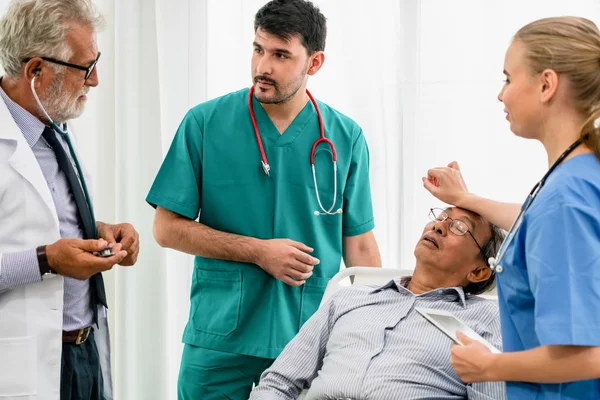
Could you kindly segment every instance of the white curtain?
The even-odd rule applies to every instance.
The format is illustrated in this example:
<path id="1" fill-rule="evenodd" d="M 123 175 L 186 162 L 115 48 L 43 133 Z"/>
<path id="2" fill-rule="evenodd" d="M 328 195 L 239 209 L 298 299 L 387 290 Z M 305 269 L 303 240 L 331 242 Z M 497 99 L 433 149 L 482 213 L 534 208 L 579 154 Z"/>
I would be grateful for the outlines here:
<path id="1" fill-rule="evenodd" d="M 414 268 L 413 248 L 427 219 L 428 208 L 439 205 L 422 187 L 421 180 L 428 168 L 458 160 L 471 191 L 500 200 L 520 202 L 545 171 L 545 156 L 540 144 L 513 137 L 496 96 L 502 85 L 503 56 L 512 36 L 523 24 L 542 17 L 561 15 L 580 15 L 600 23 L 600 2 L 594 0 L 481 1 L 477 0 L 315 0 L 328 19 L 328 36 L 325 66 L 308 84 L 314 95 L 355 119 L 362 127 L 370 147 L 372 190 L 376 221 L 376 234 L 386 268 Z M 183 328 L 188 316 L 192 257 L 158 248 L 152 237 L 153 210 L 143 201 L 182 117 L 189 108 L 203 101 L 249 85 L 254 14 L 267 0 L 95 0 L 107 19 L 107 28 L 98 36 L 102 56 L 99 66 L 100 86 L 91 92 L 87 111 L 78 123 L 79 141 L 94 178 L 95 203 L 98 219 L 109 222 L 131 221 L 141 234 L 141 253 L 136 267 L 117 267 L 105 276 L 110 300 L 116 393 L 119 399 L 175 399 Z M 3 9 L 8 0 L 0 0 Z"/>

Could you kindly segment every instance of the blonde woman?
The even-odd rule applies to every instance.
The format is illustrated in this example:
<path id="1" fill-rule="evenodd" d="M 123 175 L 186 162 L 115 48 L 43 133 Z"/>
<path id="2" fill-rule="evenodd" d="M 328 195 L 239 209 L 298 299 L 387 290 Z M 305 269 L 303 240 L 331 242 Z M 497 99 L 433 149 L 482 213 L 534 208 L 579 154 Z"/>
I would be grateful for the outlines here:
<path id="1" fill-rule="evenodd" d="M 430 170 L 423 180 L 425 188 L 442 201 L 476 212 L 494 224 L 511 231 L 495 260 L 490 259 L 490 266 L 497 272 L 504 354 L 493 354 L 481 345 L 461 336 L 466 346 L 452 348 L 452 363 L 457 373 L 465 382 L 507 381 L 507 399 L 600 399 L 600 149 L 598 121 L 600 114 L 600 32 L 595 24 L 583 18 L 561 17 L 538 20 L 525 26 L 518 31 L 506 54 L 504 69 L 506 82 L 497 98 L 504 104 L 511 130 L 518 136 L 540 140 L 547 151 L 549 170 L 532 191 L 523 205 L 501 203 L 479 197 L 468 192 L 457 163 Z"/>

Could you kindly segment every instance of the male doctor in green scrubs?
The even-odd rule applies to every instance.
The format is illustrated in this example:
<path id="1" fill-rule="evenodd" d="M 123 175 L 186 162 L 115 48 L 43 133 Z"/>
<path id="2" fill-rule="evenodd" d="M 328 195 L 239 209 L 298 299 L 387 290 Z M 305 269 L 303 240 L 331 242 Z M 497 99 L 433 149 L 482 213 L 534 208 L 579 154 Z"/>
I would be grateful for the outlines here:
<path id="1" fill-rule="evenodd" d="M 315 165 L 319 198 L 326 211 L 335 200 L 332 214 L 324 214 L 317 199 L 310 160 L 312 144 L 319 138 L 320 125 L 316 110 L 306 92 L 307 79 L 323 66 L 327 20 L 312 3 L 302 0 L 273 0 L 256 13 L 252 73 L 254 93 L 251 99 L 258 130 L 270 168 L 267 175 L 261 165 L 261 154 L 249 110 L 249 89 L 243 89 L 201 104 L 191 109 L 184 118 L 147 198 L 148 203 L 155 207 L 154 235 L 159 245 L 195 255 L 189 320 L 183 335 L 184 348 L 178 383 L 179 399 L 247 399 L 253 385 L 318 307 L 328 281 L 338 272 L 342 256 L 346 266 L 381 266 L 379 251 L 372 231 L 374 227 L 369 178 L 369 154 L 363 131 L 354 121 L 325 104 L 318 101 L 326 137 L 332 141 L 337 152 L 337 190 L 334 197 L 333 165 L 329 146 L 321 144 L 316 148 Z"/>

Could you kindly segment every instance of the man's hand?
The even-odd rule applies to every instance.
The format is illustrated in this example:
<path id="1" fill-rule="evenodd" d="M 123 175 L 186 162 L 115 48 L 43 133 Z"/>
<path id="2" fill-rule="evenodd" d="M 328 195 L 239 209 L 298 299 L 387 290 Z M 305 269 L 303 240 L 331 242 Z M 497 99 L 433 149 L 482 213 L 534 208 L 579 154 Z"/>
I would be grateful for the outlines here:
<path id="1" fill-rule="evenodd" d="M 309 255 L 313 249 L 301 243 L 286 239 L 273 239 L 263 241 L 259 247 L 256 263 L 265 271 L 277 279 L 291 286 L 301 286 L 312 275 L 312 271 L 315 265 L 319 263 L 318 259 Z"/>
<path id="2" fill-rule="evenodd" d="M 453 344 L 451 352 L 451 364 L 456 373 L 463 382 L 468 383 L 494 381 L 493 371 L 495 356 L 490 350 L 478 341 L 473 340 L 461 332 L 457 332 L 457 337 L 464 346 Z"/>
<path id="3" fill-rule="evenodd" d="M 46 254 L 50 268 L 59 274 L 81 280 L 89 279 L 93 275 L 99 272 L 109 270 L 116 264 L 120 263 L 127 256 L 127 252 L 122 250 L 120 244 L 113 245 L 112 251 L 114 255 L 106 258 L 95 256 L 91 253 L 102 251 L 108 245 L 107 241 L 102 239 L 96 240 L 70 239 L 61 239 L 53 244 L 46 246 Z"/>
<path id="4" fill-rule="evenodd" d="M 132 225 L 127 223 L 117 224 L 106 224 L 98 221 L 97 225 L 99 237 L 105 240 L 110 244 L 117 243 L 121 244 L 121 249 L 127 252 L 127 255 L 119 264 L 123 266 L 133 266 L 137 260 L 139 249 L 139 235 Z"/>

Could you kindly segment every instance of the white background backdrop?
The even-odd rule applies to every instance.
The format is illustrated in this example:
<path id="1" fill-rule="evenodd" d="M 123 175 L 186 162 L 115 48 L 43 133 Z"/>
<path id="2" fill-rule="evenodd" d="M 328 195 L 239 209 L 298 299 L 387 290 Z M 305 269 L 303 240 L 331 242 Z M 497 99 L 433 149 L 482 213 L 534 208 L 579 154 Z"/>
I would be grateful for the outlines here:
<path id="1" fill-rule="evenodd" d="M 414 268 L 413 248 L 427 219 L 428 208 L 439 204 L 422 188 L 421 179 L 429 168 L 458 160 L 471 191 L 494 199 L 520 202 L 547 167 L 542 145 L 513 137 L 496 96 L 502 85 L 503 56 L 513 34 L 524 24 L 542 17 L 562 15 L 584 16 L 600 23 L 600 0 L 512 0 L 492 1 L 470 0 L 316 0 L 329 22 L 325 66 L 308 84 L 315 96 L 355 119 L 363 128 L 370 148 L 372 189 L 376 221 L 375 231 L 386 268 Z M 106 275 L 111 309 L 116 391 L 118 399 L 175 399 L 178 368 L 182 345 L 180 341 L 189 308 L 188 296 L 192 266 L 191 257 L 158 248 L 152 237 L 153 210 L 143 201 L 182 116 L 195 104 L 249 85 L 253 34 L 253 15 L 266 0 L 95 0 L 107 19 L 107 28 L 98 36 L 102 57 L 99 64 L 100 86 L 92 91 L 86 112 L 77 125 L 79 142 L 93 176 L 97 219 L 109 222 L 131 221 L 140 232 L 142 245 L 138 264 L 132 268 L 118 267 Z M 4 9 L 8 0 L 0 0 L 0 8 Z"/>

